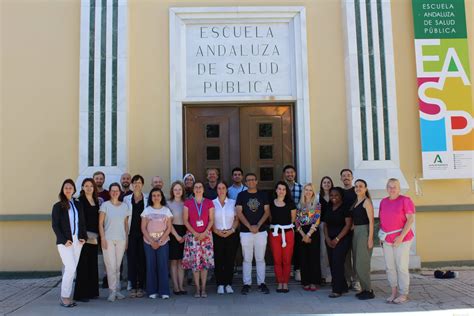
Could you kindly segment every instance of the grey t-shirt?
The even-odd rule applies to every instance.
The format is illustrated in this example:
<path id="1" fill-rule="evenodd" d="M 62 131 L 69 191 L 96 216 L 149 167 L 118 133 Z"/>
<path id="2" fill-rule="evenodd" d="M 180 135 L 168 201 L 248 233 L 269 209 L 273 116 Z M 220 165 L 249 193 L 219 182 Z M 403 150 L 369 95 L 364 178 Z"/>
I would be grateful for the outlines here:
<path id="1" fill-rule="evenodd" d="M 117 206 L 113 205 L 110 201 L 107 201 L 102 204 L 100 208 L 100 212 L 105 213 L 105 219 L 104 224 L 105 236 L 106 240 L 126 240 L 127 237 L 126 234 L 124 223 L 125 218 L 131 215 L 131 211 L 126 203 L 122 203 Z"/>
<path id="2" fill-rule="evenodd" d="M 176 225 L 184 225 L 183 216 L 183 214 L 184 202 L 180 202 L 176 201 L 172 200 L 174 201 L 168 201 L 167 204 L 168 207 L 171 211 L 173 215 L 173 224 Z"/>

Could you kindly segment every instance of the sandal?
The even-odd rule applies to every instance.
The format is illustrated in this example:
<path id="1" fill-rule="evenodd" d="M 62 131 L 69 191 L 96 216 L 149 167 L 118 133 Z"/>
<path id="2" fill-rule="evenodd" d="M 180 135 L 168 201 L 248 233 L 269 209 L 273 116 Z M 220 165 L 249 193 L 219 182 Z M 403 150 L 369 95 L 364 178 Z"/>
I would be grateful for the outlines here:
<path id="1" fill-rule="evenodd" d="M 204 290 L 201 294 L 201 298 L 207 298 L 207 294 Z"/>
<path id="2" fill-rule="evenodd" d="M 394 301 L 396 297 L 392 295 L 393 296 L 391 296 L 386 299 L 386 303 L 393 303 L 393 301 Z"/>
<path id="3" fill-rule="evenodd" d="M 200 291 L 196 291 L 196 293 L 194 295 L 195 298 L 201 298 L 201 294 Z"/>
<path id="4" fill-rule="evenodd" d="M 311 286 L 307 285 L 303 287 L 303 290 L 306 291 L 310 291 L 310 287 Z"/>
<path id="5" fill-rule="evenodd" d="M 395 299 L 393 301 L 394 304 L 402 304 L 407 302 L 408 300 L 407 296 L 405 295 L 401 295 L 399 296 Z"/>
<path id="6" fill-rule="evenodd" d="M 337 298 L 343 296 L 339 293 L 334 293 L 334 292 L 330 294 L 327 296 L 330 298 Z"/>
<path id="7" fill-rule="evenodd" d="M 72 303 L 67 304 L 63 302 L 62 298 L 60 298 L 60 306 L 67 308 L 75 307 L 74 306 Z"/>

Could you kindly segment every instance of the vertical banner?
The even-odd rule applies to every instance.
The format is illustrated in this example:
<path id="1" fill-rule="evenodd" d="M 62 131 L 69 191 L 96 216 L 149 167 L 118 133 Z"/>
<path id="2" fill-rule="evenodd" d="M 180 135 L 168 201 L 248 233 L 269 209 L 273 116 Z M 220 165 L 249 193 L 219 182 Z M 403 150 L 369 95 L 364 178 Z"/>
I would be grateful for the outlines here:
<path id="1" fill-rule="evenodd" d="M 474 178 L 474 165 L 473 161 L 474 151 L 474 111 L 468 49 L 464 0 L 412 0 L 414 23 L 416 63 L 422 152 L 423 177 L 429 179 Z"/>

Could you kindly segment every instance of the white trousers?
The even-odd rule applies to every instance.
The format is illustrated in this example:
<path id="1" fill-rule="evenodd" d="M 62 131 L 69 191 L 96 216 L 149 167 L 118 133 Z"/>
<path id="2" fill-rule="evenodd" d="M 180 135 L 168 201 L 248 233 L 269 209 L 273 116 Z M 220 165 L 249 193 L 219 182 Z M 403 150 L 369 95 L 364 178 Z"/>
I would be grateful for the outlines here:
<path id="1" fill-rule="evenodd" d="M 126 242 L 125 240 L 107 240 L 107 249 L 102 249 L 104 261 L 106 267 L 107 275 L 107 279 L 109 287 L 109 290 L 113 292 L 120 291 L 121 287 L 120 282 L 120 268 L 122 260 L 124 255 Z"/>
<path id="2" fill-rule="evenodd" d="M 251 285 L 252 281 L 252 264 L 253 258 L 255 255 L 257 277 L 257 281 L 258 285 L 265 283 L 265 270 L 266 266 L 265 261 L 265 254 L 267 243 L 267 239 L 268 235 L 266 231 L 255 234 L 248 232 L 240 233 L 240 239 L 242 248 L 243 260 L 243 281 L 244 285 Z"/>
<path id="3" fill-rule="evenodd" d="M 324 278 L 326 282 L 331 282 L 332 278 L 331 276 L 331 272 L 329 262 L 326 245 L 325 241 L 324 228 L 325 223 L 324 222 L 320 222 L 319 228 L 320 238 L 320 260 L 321 274 L 322 278 Z"/>
<path id="4" fill-rule="evenodd" d="M 409 273 L 409 258 L 410 248 L 412 241 L 410 241 L 401 243 L 398 247 L 395 247 L 391 244 L 383 243 L 383 249 L 387 276 L 389 283 L 392 288 L 398 287 L 398 293 L 404 295 L 408 295 L 410 278 Z"/>
<path id="5" fill-rule="evenodd" d="M 77 236 L 73 236 L 72 245 L 68 247 L 62 244 L 57 244 L 58 251 L 62 261 L 64 267 L 63 270 L 62 280 L 61 287 L 61 297 L 68 298 L 72 296 L 73 283 L 76 271 L 76 268 L 79 261 L 80 255 L 82 249 L 82 245 L 78 240 Z"/>

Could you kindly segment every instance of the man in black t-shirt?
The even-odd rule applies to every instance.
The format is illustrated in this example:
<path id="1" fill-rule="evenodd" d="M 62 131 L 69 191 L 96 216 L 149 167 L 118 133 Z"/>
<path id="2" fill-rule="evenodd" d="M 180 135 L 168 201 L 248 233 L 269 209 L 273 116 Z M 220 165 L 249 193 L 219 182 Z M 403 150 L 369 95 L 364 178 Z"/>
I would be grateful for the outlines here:
<path id="1" fill-rule="evenodd" d="M 342 169 L 340 173 L 341 179 L 342 184 L 343 182 L 344 190 L 343 205 L 346 210 L 350 210 L 354 203 L 356 202 L 357 198 L 353 184 L 353 175 L 352 170 L 348 169 Z M 345 276 L 351 290 L 360 291 L 361 289 L 360 284 L 357 279 L 357 277 L 354 266 L 355 258 L 353 250 L 351 246 L 346 256 L 345 265 Z"/>
<path id="2" fill-rule="evenodd" d="M 248 187 L 247 191 L 243 191 L 238 194 L 236 204 L 237 214 L 241 224 L 240 229 L 240 239 L 242 248 L 243 260 L 243 281 L 244 285 L 241 292 L 243 295 L 247 295 L 250 290 L 252 279 L 251 271 L 253 258 L 255 257 L 257 274 L 257 283 L 261 292 L 265 294 L 269 294 L 269 290 L 265 283 L 265 254 L 267 243 L 267 222 L 270 212 L 269 204 L 266 193 L 257 190 L 257 176 L 252 173 L 248 173 L 245 177 L 246 186 Z"/>

